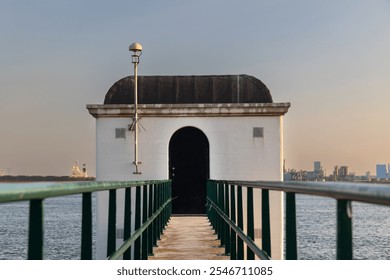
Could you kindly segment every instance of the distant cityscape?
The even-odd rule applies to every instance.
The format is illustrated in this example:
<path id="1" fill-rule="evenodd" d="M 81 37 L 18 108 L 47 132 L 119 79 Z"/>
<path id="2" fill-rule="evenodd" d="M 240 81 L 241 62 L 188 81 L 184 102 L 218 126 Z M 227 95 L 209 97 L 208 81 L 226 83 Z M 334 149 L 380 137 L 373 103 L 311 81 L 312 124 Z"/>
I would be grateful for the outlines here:
<path id="1" fill-rule="evenodd" d="M 326 173 L 320 161 L 314 161 L 313 170 L 308 171 L 306 170 L 286 169 L 285 161 L 284 163 L 284 181 L 335 181 L 358 182 L 390 182 L 390 164 L 376 164 L 376 176 L 372 175 L 368 170 L 365 175 L 358 175 L 354 172 L 350 172 L 349 167 L 347 166 L 335 166 L 331 174 L 326 174 Z"/>
<path id="2" fill-rule="evenodd" d="M 354 172 L 350 172 L 349 166 L 335 166 L 331 174 L 326 174 L 325 170 L 321 164 L 321 161 L 314 161 L 313 166 L 313 170 L 305 170 L 287 169 L 284 161 L 283 169 L 284 177 L 284 181 L 335 181 L 358 182 L 390 182 L 390 163 L 386 164 L 376 164 L 376 175 L 372 175 L 368 170 L 364 175 L 358 175 Z M 71 180 L 83 178 L 90 180 L 94 180 L 94 177 L 88 177 L 85 165 L 84 163 L 82 170 L 78 165 L 77 161 L 72 167 L 72 176 L 14 176 L 10 175 L 9 169 L 5 170 L 0 170 L 0 181 L 18 178 L 36 177 L 42 181 L 51 180 L 56 177 L 60 178 L 62 180 Z"/>

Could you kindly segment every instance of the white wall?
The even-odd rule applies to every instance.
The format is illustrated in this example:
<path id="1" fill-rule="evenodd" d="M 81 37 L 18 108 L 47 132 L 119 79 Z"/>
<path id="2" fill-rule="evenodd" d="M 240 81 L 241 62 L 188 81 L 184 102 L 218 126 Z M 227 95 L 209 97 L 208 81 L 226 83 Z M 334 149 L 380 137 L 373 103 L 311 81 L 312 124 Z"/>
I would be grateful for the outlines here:
<path id="1" fill-rule="evenodd" d="M 215 179 L 248 180 L 282 180 L 282 159 L 283 155 L 282 144 L 282 116 L 245 116 L 243 117 L 143 117 L 140 122 L 146 131 L 141 128 L 139 135 L 139 160 L 143 163 L 138 167 L 142 174 L 134 176 L 133 133 L 127 130 L 126 139 L 115 139 L 115 128 L 126 128 L 131 121 L 131 118 L 97 118 L 96 133 L 96 155 L 97 181 L 115 181 L 161 179 L 168 179 L 169 143 L 171 136 L 179 129 L 186 126 L 193 126 L 203 131 L 210 143 L 210 178 Z M 282 258 L 283 252 L 283 225 L 282 221 L 283 205 L 282 193 L 271 192 L 271 202 L 272 257 L 276 259 Z M 106 258 L 107 216 L 107 207 L 101 207 L 107 205 L 108 197 L 107 192 L 98 194 L 97 248 L 97 259 Z M 118 201 L 118 213 L 117 228 L 123 227 L 123 204 Z M 264 138 L 253 138 L 253 127 L 264 127 Z M 119 201 L 122 195 L 118 194 Z"/>

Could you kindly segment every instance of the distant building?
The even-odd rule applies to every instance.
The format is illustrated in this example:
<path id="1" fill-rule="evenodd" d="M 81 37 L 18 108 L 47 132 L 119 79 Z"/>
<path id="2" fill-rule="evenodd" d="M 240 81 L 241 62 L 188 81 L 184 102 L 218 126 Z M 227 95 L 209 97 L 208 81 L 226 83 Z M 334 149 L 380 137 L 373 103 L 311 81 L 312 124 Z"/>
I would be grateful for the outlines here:
<path id="1" fill-rule="evenodd" d="M 318 171 L 322 169 L 321 162 L 319 161 L 314 161 L 314 171 Z"/>
<path id="2" fill-rule="evenodd" d="M 339 175 L 339 171 L 338 166 L 335 166 L 334 169 L 333 176 L 334 180 L 338 180 L 337 179 Z"/>
<path id="3" fill-rule="evenodd" d="M 332 177 L 331 175 L 331 180 L 338 181 L 348 181 L 353 180 L 354 174 L 350 174 L 348 166 L 335 166 L 334 169 Z"/>
<path id="4" fill-rule="evenodd" d="M 384 180 L 389 178 L 389 174 L 388 173 L 386 164 L 377 164 L 376 167 L 376 176 L 378 180 Z"/>
<path id="5" fill-rule="evenodd" d="M 342 180 L 346 180 L 348 176 L 349 172 L 349 167 L 347 166 L 341 166 L 338 171 L 338 178 Z"/>
<path id="6" fill-rule="evenodd" d="M 320 181 L 324 180 L 325 178 L 325 173 L 320 161 L 314 161 L 314 165 L 313 178 L 314 176 L 313 180 Z"/>

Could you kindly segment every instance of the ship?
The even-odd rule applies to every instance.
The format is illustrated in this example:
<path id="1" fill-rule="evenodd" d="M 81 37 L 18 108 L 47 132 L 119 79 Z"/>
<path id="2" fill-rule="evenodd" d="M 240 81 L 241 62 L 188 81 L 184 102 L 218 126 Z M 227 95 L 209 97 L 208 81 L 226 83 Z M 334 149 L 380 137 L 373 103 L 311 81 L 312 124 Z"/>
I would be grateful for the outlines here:
<path id="1" fill-rule="evenodd" d="M 71 177 L 74 178 L 86 178 L 88 177 L 86 168 L 86 164 L 84 162 L 82 169 L 80 167 L 77 161 L 75 161 L 74 165 L 72 167 L 72 173 Z"/>

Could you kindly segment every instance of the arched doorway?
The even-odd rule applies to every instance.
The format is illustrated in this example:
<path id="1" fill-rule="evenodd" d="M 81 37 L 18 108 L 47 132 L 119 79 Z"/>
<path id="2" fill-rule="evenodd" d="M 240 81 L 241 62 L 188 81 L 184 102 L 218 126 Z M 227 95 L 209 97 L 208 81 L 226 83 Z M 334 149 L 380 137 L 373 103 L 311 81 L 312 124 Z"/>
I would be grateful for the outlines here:
<path id="1" fill-rule="evenodd" d="M 175 132 L 172 136 L 169 145 L 169 177 L 172 181 L 172 197 L 174 197 L 172 210 L 173 214 L 206 214 L 206 184 L 209 177 L 209 143 L 205 134 L 200 130 L 194 127 L 184 127 Z"/>

